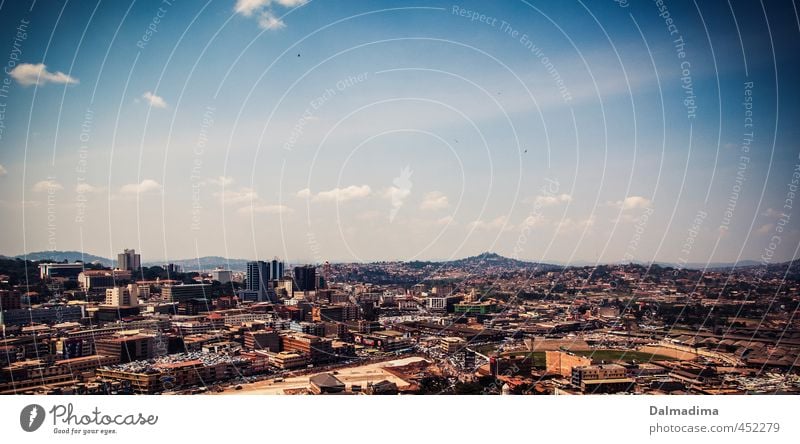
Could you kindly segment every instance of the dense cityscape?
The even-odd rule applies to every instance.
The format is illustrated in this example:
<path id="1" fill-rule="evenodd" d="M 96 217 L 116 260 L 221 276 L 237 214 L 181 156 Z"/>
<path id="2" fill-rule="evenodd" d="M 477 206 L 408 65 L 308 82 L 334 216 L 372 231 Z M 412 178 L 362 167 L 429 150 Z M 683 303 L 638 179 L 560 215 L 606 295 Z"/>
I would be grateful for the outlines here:
<path id="1" fill-rule="evenodd" d="M 38 259 L 0 258 L 0 394 L 194 394 L 241 393 L 286 394 L 490 394 L 571 395 L 616 393 L 639 394 L 764 394 L 800 392 L 800 322 L 795 315 L 799 306 L 800 269 L 796 262 L 715 267 L 702 270 L 665 265 L 620 264 L 587 266 L 563 266 L 509 259 L 493 253 L 444 262 L 333 263 L 290 265 L 279 259 L 244 262 L 228 269 L 224 260 L 209 270 L 190 270 L 186 264 L 144 264 L 136 251 L 125 249 L 115 259 L 84 262 L 39 252 Z"/>

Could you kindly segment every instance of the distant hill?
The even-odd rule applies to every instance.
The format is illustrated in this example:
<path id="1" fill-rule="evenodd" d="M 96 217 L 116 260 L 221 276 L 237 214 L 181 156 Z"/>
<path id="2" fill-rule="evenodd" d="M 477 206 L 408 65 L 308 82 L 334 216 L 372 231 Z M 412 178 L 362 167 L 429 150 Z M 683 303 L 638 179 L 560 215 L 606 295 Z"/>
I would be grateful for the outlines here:
<path id="1" fill-rule="evenodd" d="M 26 259 L 30 261 L 46 261 L 61 262 L 66 261 L 70 262 L 81 261 L 88 263 L 98 262 L 106 267 L 113 267 L 115 261 L 107 258 L 77 251 L 39 251 L 21 255 L 13 256 L 12 258 Z M 217 267 L 229 268 L 230 270 L 241 271 L 246 270 L 247 259 L 228 259 L 218 256 L 208 256 L 199 258 L 174 260 L 167 261 L 181 266 L 185 271 L 204 270 L 211 270 Z M 164 265 L 164 261 L 148 261 L 141 264 L 148 267 Z"/>
<path id="2" fill-rule="evenodd" d="M 98 262 L 107 267 L 113 266 L 113 261 L 110 259 L 77 251 L 40 251 L 38 252 L 33 252 L 23 255 L 18 255 L 14 258 L 25 259 L 32 261 L 46 261 L 61 262 L 66 261 L 70 262 L 81 261 L 88 263 Z"/>
<path id="3" fill-rule="evenodd" d="M 184 271 L 199 271 L 197 270 L 209 271 L 219 267 L 235 271 L 246 271 L 246 264 L 251 260 L 245 259 L 230 259 L 218 256 L 203 256 L 205 257 L 186 259 L 170 260 L 167 262 L 181 266 Z M 143 266 L 159 266 L 164 265 L 164 262 L 144 262 Z"/>
<path id="4" fill-rule="evenodd" d="M 510 269 L 517 268 L 523 268 L 538 267 L 544 269 L 559 269 L 563 267 L 557 265 L 533 262 L 505 257 L 493 252 L 485 252 L 478 255 L 456 260 L 447 261 L 446 264 L 457 267 L 472 268 L 492 266 L 496 266 Z"/>

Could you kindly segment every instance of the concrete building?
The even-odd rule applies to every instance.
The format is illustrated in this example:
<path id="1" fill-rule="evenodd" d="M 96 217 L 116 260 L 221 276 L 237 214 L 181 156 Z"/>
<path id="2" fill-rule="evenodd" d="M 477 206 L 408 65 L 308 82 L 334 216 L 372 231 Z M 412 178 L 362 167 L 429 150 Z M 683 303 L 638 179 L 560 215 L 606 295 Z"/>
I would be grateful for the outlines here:
<path id="1" fill-rule="evenodd" d="M 584 393 L 591 393 L 595 394 L 604 393 L 616 393 L 632 390 L 635 382 L 632 378 L 626 378 L 626 368 L 617 364 L 604 364 L 602 365 L 592 365 L 581 367 L 574 367 L 572 370 L 571 381 L 572 385 L 578 388 Z"/>
<path id="2" fill-rule="evenodd" d="M 232 270 L 226 270 L 221 268 L 217 268 L 211 271 L 211 275 L 212 279 L 221 283 L 222 284 L 229 284 L 232 280 Z"/>
<path id="3" fill-rule="evenodd" d="M 117 270 L 85 270 L 79 274 L 78 281 L 81 288 L 86 291 L 111 288 L 130 281 L 132 276 L 131 271 Z"/>
<path id="4" fill-rule="evenodd" d="M 210 295 L 211 285 L 207 284 L 185 284 L 183 285 L 170 285 L 162 287 L 162 299 L 172 302 L 180 302 L 192 299 L 209 299 Z"/>
<path id="5" fill-rule="evenodd" d="M 19 291 L 13 290 L 0 290 L 0 311 L 5 310 L 16 310 L 21 308 L 21 295 Z"/>
<path id="6" fill-rule="evenodd" d="M 125 334 L 124 333 L 114 337 L 95 340 L 95 347 L 97 354 L 118 358 L 120 363 L 125 363 L 140 360 L 154 358 L 154 336 L 138 334 L 136 331 L 134 334 Z"/>
<path id="7" fill-rule="evenodd" d="M 434 312 L 446 312 L 450 313 L 454 312 L 455 306 L 462 298 L 462 296 L 448 295 L 431 295 L 426 298 L 426 305 L 428 310 Z"/>
<path id="8" fill-rule="evenodd" d="M 244 335 L 244 348 L 248 350 L 260 350 L 264 349 L 276 353 L 280 351 L 280 337 L 275 331 L 257 331 L 255 332 L 246 332 Z"/>
<path id="9" fill-rule="evenodd" d="M 295 352 L 303 354 L 310 358 L 310 364 L 316 364 L 325 363 L 334 360 L 335 355 L 332 349 L 332 340 L 302 333 L 292 333 L 281 336 L 281 350 L 289 352 Z"/>
<path id="10" fill-rule="evenodd" d="M 117 266 L 116 268 L 121 270 L 136 271 L 140 269 L 141 265 L 140 254 L 137 254 L 134 249 L 125 249 L 122 253 L 118 254 L 117 259 Z"/>
<path id="11" fill-rule="evenodd" d="M 115 287 L 106 290 L 106 295 L 105 304 L 114 307 L 138 307 L 139 303 L 138 299 L 139 297 L 139 286 L 132 284 L 130 284 L 125 287 Z"/>
<path id="12" fill-rule="evenodd" d="M 55 278 L 63 278 L 74 281 L 77 280 L 78 276 L 84 269 L 84 264 L 80 261 L 75 263 L 45 263 L 39 264 L 40 276 L 41 280 L 47 280 Z"/>
<path id="13" fill-rule="evenodd" d="M 84 316 L 84 307 L 75 305 L 60 306 L 32 308 L 24 308 L 12 310 L 4 310 L 0 311 L 0 325 L 5 325 L 9 326 L 13 325 L 50 324 L 76 321 L 80 321 Z"/>
<path id="14" fill-rule="evenodd" d="M 312 309 L 312 320 L 316 321 L 337 322 L 344 322 L 358 319 L 359 313 L 358 306 L 348 303 L 340 304 L 320 306 L 314 306 Z"/>
<path id="15" fill-rule="evenodd" d="M 270 365 L 279 369 L 290 369 L 299 368 L 307 366 L 310 362 L 308 356 L 299 353 L 282 351 L 278 353 L 269 353 L 268 356 Z"/>
<path id="16" fill-rule="evenodd" d="M 454 304 L 454 312 L 458 314 L 479 314 L 483 315 L 491 313 L 497 311 L 497 304 L 487 301 L 482 302 L 462 302 Z"/>
<path id="17" fill-rule="evenodd" d="M 466 340 L 462 338 L 458 337 L 445 337 L 440 340 L 440 347 L 443 352 L 447 354 L 451 355 L 464 350 L 466 346 Z"/>

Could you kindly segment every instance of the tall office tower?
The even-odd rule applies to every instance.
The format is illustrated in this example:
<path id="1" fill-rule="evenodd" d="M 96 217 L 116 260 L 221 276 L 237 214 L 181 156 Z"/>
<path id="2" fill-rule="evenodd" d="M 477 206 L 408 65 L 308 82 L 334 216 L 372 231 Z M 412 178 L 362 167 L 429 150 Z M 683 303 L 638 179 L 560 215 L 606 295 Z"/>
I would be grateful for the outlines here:
<path id="1" fill-rule="evenodd" d="M 294 273 L 295 287 L 300 291 L 312 291 L 316 289 L 316 268 L 312 265 L 308 265 L 304 266 L 298 266 L 294 268 Z"/>
<path id="2" fill-rule="evenodd" d="M 260 261 L 247 262 L 247 272 L 245 289 L 249 291 L 266 291 L 268 287 L 268 283 L 270 279 L 270 272 L 268 262 Z"/>
<path id="3" fill-rule="evenodd" d="M 123 253 L 118 254 L 117 264 L 117 268 L 123 270 L 135 271 L 140 269 L 141 265 L 140 258 L 140 254 L 136 254 L 135 249 L 125 249 Z"/>
<path id="4" fill-rule="evenodd" d="M 106 289 L 106 295 L 105 304 L 117 307 L 136 307 L 140 304 L 138 302 L 139 292 L 138 285 L 130 284 L 124 287 L 117 287 Z"/>
<path id="5" fill-rule="evenodd" d="M 284 274 L 284 263 L 276 259 L 271 260 L 270 275 L 270 280 L 278 280 L 282 278 Z"/>

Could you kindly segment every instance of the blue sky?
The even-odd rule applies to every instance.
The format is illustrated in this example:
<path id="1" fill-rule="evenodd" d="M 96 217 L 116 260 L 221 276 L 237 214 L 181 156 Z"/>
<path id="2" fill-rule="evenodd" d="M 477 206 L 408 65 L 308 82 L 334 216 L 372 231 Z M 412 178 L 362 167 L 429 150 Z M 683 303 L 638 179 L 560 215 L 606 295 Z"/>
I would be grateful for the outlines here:
<path id="1" fill-rule="evenodd" d="M 445 259 L 490 251 L 531 260 L 610 262 L 625 260 L 707 263 L 744 259 L 776 261 L 796 257 L 800 239 L 793 201 L 786 206 L 798 157 L 798 18 L 792 2 L 668 2 L 664 11 L 658 2 L 381 2 L 274 0 L 208 2 L 3 2 L 0 8 L 3 74 L 9 92 L 1 98 L 0 197 L 4 230 L 0 233 L 0 253 L 11 254 L 50 249 L 76 249 L 109 257 L 126 247 L 139 249 L 146 260 L 212 255 L 235 257 L 283 257 L 296 261 Z M 752 129 L 753 141 L 743 152 L 742 143 Z"/>

